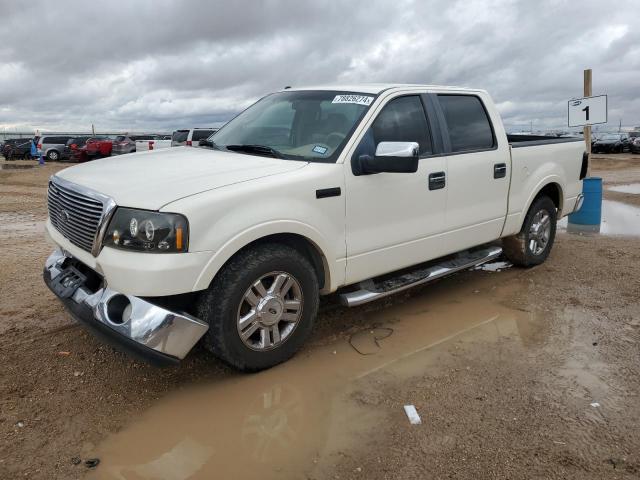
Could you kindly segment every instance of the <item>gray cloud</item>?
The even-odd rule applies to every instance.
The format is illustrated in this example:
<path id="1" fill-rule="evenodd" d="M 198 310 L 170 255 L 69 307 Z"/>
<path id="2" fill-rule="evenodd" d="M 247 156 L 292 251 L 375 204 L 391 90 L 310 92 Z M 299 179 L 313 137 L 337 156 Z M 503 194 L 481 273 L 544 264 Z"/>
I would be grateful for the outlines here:
<path id="1" fill-rule="evenodd" d="M 62 1 L 53 3 L 42 0 L 28 3 L 3 2 L 0 36 L 0 129 L 87 130 L 93 122 L 101 130 L 164 130 L 195 125 L 203 126 L 226 120 L 260 96 L 284 86 L 345 82 L 388 82 L 448 84 L 485 88 L 493 95 L 508 127 L 529 126 L 560 128 L 566 124 L 566 100 L 582 94 L 582 69 L 594 68 L 594 93 L 608 93 L 611 124 L 640 125 L 640 30 L 632 23 L 638 4 L 630 0 L 608 7 L 594 0 L 580 2 L 554 0 L 418 1 L 320 1 L 308 2 L 277 0 L 220 2 L 200 1 L 114 1 L 110 2 Z"/>

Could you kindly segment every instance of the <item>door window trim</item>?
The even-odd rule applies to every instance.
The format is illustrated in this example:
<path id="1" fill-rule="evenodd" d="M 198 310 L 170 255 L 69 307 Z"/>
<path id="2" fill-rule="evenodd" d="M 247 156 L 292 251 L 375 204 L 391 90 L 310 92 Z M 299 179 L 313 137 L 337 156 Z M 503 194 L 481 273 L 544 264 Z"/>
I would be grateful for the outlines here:
<path id="1" fill-rule="evenodd" d="M 452 93 L 430 93 L 429 95 L 434 97 L 434 104 L 442 132 L 442 136 L 444 141 L 444 155 L 451 156 L 484 152 L 497 150 L 499 146 L 492 119 L 482 99 L 479 95 L 460 92 Z M 493 142 L 492 147 L 459 151 L 453 151 L 450 136 L 450 134 L 443 108 L 439 100 L 439 96 L 464 96 L 477 98 L 482 107 L 490 126 Z"/>

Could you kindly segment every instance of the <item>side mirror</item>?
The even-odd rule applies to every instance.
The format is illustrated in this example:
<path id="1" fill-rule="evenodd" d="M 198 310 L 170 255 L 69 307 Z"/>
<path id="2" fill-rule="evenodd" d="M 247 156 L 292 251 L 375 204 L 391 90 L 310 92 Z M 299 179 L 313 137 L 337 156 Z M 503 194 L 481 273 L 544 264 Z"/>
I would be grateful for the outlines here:
<path id="1" fill-rule="evenodd" d="M 419 144 L 415 142 L 382 142 L 377 145 L 375 155 L 372 159 L 370 155 L 361 155 L 359 159 L 361 170 L 363 174 L 383 173 L 383 172 L 396 173 L 414 173 L 418 170 L 419 160 Z"/>

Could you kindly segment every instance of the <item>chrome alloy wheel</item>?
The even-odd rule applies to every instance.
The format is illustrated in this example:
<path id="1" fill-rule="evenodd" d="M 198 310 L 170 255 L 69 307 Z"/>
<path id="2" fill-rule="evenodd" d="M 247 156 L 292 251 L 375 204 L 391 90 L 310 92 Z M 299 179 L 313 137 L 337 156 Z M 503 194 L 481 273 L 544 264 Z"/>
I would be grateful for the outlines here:
<path id="1" fill-rule="evenodd" d="M 551 220 L 549 212 L 546 209 L 542 209 L 536 213 L 533 219 L 529 232 L 529 248 L 533 255 L 540 255 L 545 249 L 549 241 L 551 232 Z"/>
<path id="2" fill-rule="evenodd" d="M 243 343 L 252 350 L 261 351 L 269 350 L 280 346 L 294 331 L 301 318 L 303 306 L 303 296 L 300 284 L 292 275 L 284 272 L 271 272 L 264 275 L 250 286 L 245 293 L 239 305 L 237 316 L 237 329 Z"/>

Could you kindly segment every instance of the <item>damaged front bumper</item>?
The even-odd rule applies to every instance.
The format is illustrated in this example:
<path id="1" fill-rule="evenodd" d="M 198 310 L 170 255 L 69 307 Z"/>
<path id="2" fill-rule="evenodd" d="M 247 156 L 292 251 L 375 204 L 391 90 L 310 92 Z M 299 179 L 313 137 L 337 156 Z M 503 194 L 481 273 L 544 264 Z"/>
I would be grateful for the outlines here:
<path id="1" fill-rule="evenodd" d="M 46 261 L 43 276 L 46 284 L 78 321 L 89 327 L 101 337 L 132 354 L 155 364 L 173 364 L 184 358 L 208 329 L 208 324 L 186 313 L 172 311 L 142 298 L 117 292 L 109 288 L 99 275 L 74 258 L 57 249 L 50 256 Z"/>

